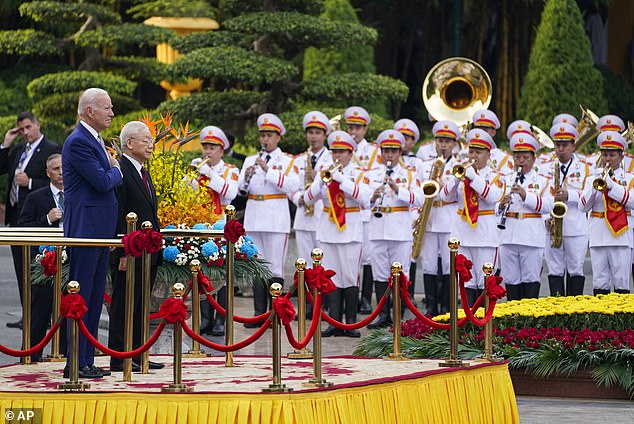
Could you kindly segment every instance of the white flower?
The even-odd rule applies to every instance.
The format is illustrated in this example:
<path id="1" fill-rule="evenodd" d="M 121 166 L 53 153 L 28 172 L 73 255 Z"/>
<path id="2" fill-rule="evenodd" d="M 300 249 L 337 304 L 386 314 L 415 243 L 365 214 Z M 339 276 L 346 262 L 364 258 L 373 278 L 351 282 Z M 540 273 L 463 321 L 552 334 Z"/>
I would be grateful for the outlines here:
<path id="1" fill-rule="evenodd" d="M 187 264 L 188 260 L 187 254 L 183 253 L 179 253 L 174 261 L 176 265 L 181 266 L 183 266 Z"/>

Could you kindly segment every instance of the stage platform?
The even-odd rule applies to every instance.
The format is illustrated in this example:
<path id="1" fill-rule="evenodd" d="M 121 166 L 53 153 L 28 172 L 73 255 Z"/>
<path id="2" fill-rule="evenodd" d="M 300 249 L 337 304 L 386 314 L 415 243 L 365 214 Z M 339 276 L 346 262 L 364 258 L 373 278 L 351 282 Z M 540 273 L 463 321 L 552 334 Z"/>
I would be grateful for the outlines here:
<path id="1" fill-rule="evenodd" d="M 465 368 L 440 368 L 437 360 L 386 361 L 381 359 L 344 356 L 323 358 L 322 377 L 335 385 L 329 388 L 308 388 L 303 386 L 313 375 L 312 361 L 282 359 L 282 383 L 294 390 L 289 393 L 261 393 L 272 381 L 271 357 L 239 356 L 234 359 L 235 367 L 224 368 L 224 357 L 219 356 L 199 359 L 183 358 L 183 382 L 194 389 L 192 393 L 164 394 L 160 389 L 172 382 L 171 356 L 156 355 L 151 360 L 166 363 L 164 369 L 146 375 L 133 374 L 133 382 L 122 382 L 122 373 L 95 380 L 80 380 L 92 385 L 86 392 L 59 392 L 55 386 L 65 381 L 62 377 L 63 363 L 41 363 L 34 365 L 10 365 L 0 368 L 0 404 L 4 410 L 35 409 L 42 417 L 42 423 L 66 424 L 77 423 L 283 423 L 339 423 L 346 424 L 369 423 L 519 423 L 514 391 L 506 364 L 474 363 Z M 97 358 L 97 365 L 107 367 L 109 358 Z"/>

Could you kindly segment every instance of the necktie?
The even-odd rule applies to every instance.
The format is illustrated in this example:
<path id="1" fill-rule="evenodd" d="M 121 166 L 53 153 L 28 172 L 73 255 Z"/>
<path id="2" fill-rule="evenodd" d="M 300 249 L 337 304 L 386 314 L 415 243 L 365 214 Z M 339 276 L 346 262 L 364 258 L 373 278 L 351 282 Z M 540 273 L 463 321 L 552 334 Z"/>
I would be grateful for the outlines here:
<path id="1" fill-rule="evenodd" d="M 310 160 L 312 168 L 314 169 L 316 165 L 317 160 L 317 156 L 315 155 L 311 155 Z"/>
<path id="2" fill-rule="evenodd" d="M 151 198 L 151 194 L 149 186 L 149 181 L 147 176 L 147 172 L 144 167 L 141 167 L 141 174 L 145 189 L 148 196 L 149 197 Z"/>
<path id="3" fill-rule="evenodd" d="M 16 168 L 16 173 L 19 171 L 23 171 L 24 164 L 29 155 L 31 148 L 31 144 L 27 143 L 19 159 L 18 164 Z M 10 194 L 10 202 L 13 207 L 18 203 L 19 195 L 19 187 L 14 177 L 12 182 L 12 186 Z"/>
<path id="4" fill-rule="evenodd" d="M 265 162 L 268 163 L 271 158 L 271 155 L 269 154 L 267 154 L 265 158 Z"/>
<path id="5" fill-rule="evenodd" d="M 59 222 L 63 222 L 64 216 L 64 195 L 63 191 L 59 191 L 58 194 L 58 204 L 59 208 L 62 212 L 62 217 Z"/>

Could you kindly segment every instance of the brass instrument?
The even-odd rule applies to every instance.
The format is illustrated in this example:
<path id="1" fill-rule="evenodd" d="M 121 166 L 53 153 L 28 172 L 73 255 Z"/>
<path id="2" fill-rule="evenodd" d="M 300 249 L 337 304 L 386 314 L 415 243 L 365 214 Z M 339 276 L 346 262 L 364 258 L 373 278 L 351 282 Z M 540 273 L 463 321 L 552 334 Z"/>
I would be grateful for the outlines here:
<path id="1" fill-rule="evenodd" d="M 333 178 L 332 179 L 333 174 L 337 169 L 341 168 L 341 164 L 339 161 L 335 161 L 328 169 L 324 170 L 321 171 L 320 176 L 320 177 L 325 184 L 329 184 L 332 182 Z"/>
<path id="2" fill-rule="evenodd" d="M 449 120 L 454 122 L 459 126 L 466 125 L 476 111 L 488 108 L 492 97 L 492 86 L 490 78 L 484 69 L 475 61 L 461 57 L 452 57 L 439 62 L 428 72 L 423 83 L 422 96 L 426 109 L 435 120 Z"/>
<path id="3" fill-rule="evenodd" d="M 604 169 L 600 177 L 596 178 L 593 182 L 593 188 L 598 191 L 602 192 L 607 190 L 607 184 L 606 180 L 611 177 L 612 174 L 613 176 L 613 171 L 609 165 L 607 165 Z"/>
<path id="4" fill-rule="evenodd" d="M 422 184 L 422 189 L 425 197 L 425 201 L 422 207 L 418 209 L 419 214 L 414 223 L 413 231 L 412 252 L 412 258 L 417 258 L 420 254 L 422 247 L 426 228 L 429 218 L 434 199 L 440 190 L 440 184 L 439 180 L 444 168 L 445 158 L 441 156 L 434 160 L 430 174 L 430 179 L 426 181 Z"/>
<path id="5" fill-rule="evenodd" d="M 306 154 L 306 163 L 304 173 L 304 190 L 308 190 L 311 185 L 313 180 L 312 176 L 313 172 L 313 168 L 312 163 L 310 159 L 311 155 L 310 149 L 308 149 L 305 154 Z M 314 204 L 304 203 L 304 216 L 314 216 Z"/>
<path id="6" fill-rule="evenodd" d="M 387 185 L 387 181 L 393 172 L 393 166 L 391 161 L 386 161 L 386 167 L 382 185 L 383 190 L 380 197 L 378 204 L 377 202 L 377 207 L 380 208 L 383 203 L 385 195 L 385 190 Z M 377 218 L 382 218 L 383 215 L 380 209 L 376 209 L 378 210 L 372 215 Z"/>
<path id="7" fill-rule="evenodd" d="M 472 160 L 462 164 L 456 164 L 452 169 L 452 175 L 457 178 L 461 180 L 464 180 L 466 172 L 466 169 L 474 165 L 476 161 Z"/>
<path id="8" fill-rule="evenodd" d="M 582 116 L 577 128 L 579 134 L 575 142 L 575 150 L 579 150 L 586 144 L 597 136 L 599 133 L 597 126 L 599 118 L 595 113 L 581 105 Z"/>
<path id="9" fill-rule="evenodd" d="M 250 182 L 252 178 L 255 173 L 255 169 L 259 166 L 256 161 L 255 163 L 249 166 L 245 172 L 245 176 L 248 173 L 248 174 L 245 178 L 245 183 L 244 188 L 239 190 L 239 194 L 242 196 L 247 196 L 249 192 L 249 188 Z M 260 159 L 262 155 L 265 151 L 265 147 L 263 145 L 258 155 Z M 254 171 L 249 173 L 247 172 L 250 169 L 254 169 Z"/>
<path id="10" fill-rule="evenodd" d="M 530 128 L 532 134 L 538 142 L 540 146 L 551 149 L 555 148 L 554 147 L 554 143 L 548 134 L 547 134 L 542 130 L 538 127 L 534 125 L 531 125 Z"/>
<path id="11" fill-rule="evenodd" d="M 339 114 L 329 120 L 330 127 L 332 132 L 336 131 L 341 130 L 341 124 L 342 116 L 343 115 Z"/>
<path id="12" fill-rule="evenodd" d="M 551 213 L 551 218 L 552 216 L 550 231 L 550 237 L 551 247 L 556 248 L 560 248 L 563 240 L 563 219 L 567 212 L 568 208 L 564 201 L 555 201 Z M 559 162 L 558 158 L 555 158 L 553 163 L 554 169 L 554 188 L 555 194 L 560 188 L 561 184 L 560 177 Z"/>
<path id="13" fill-rule="evenodd" d="M 505 205 L 505 206 L 502 212 L 500 222 L 497 227 L 502 230 L 506 230 L 506 221 L 508 212 L 510 208 L 511 202 L 510 202 Z M 522 173 L 522 166 L 518 166 L 517 175 L 516 173 L 516 178 L 513 184 L 514 185 L 518 184 L 523 174 Z"/>
<path id="14" fill-rule="evenodd" d="M 202 166 L 209 162 L 209 158 L 205 158 L 207 159 L 202 160 L 198 163 L 196 165 L 190 164 L 187 169 L 187 173 L 191 173 L 196 175 L 196 177 L 200 177 L 200 170 Z"/>

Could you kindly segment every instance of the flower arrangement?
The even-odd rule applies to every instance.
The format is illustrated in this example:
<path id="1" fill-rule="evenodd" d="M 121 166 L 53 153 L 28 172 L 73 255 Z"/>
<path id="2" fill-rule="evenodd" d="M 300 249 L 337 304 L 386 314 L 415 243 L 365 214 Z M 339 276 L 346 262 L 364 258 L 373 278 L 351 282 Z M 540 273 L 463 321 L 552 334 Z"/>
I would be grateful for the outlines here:
<path id="1" fill-rule="evenodd" d="M 31 265 L 32 275 L 31 283 L 35 285 L 42 284 L 52 284 L 54 276 L 57 272 L 57 251 L 55 246 L 40 246 L 34 260 Z M 63 283 L 68 280 L 68 258 L 65 247 L 62 251 L 62 281 Z"/>
<path id="2" fill-rule="evenodd" d="M 594 296 L 550 297 L 507 302 L 496 306 L 493 337 L 494 355 L 509 361 L 509 368 L 524 369 L 539 377 L 547 377 L 555 372 L 570 374 L 583 369 L 592 370 L 595 381 L 598 385 L 608 386 L 618 384 L 634 398 L 634 331 L 630 329 L 634 318 L 634 295 L 624 294 L 611 294 Z M 446 358 L 449 354 L 449 335 L 447 331 L 437 330 L 416 319 L 403 322 L 401 328 L 402 341 L 401 350 L 406 356 L 422 358 Z M 459 357 L 466 359 L 481 357 L 484 352 L 484 333 L 482 328 L 468 324 L 460 328 Z M 390 329 L 374 330 L 355 351 L 355 355 L 382 356 L 392 351 L 392 334 Z M 448 321 L 449 314 L 433 318 L 439 321 Z M 479 309 L 475 316 L 483 316 L 483 310 Z"/>

